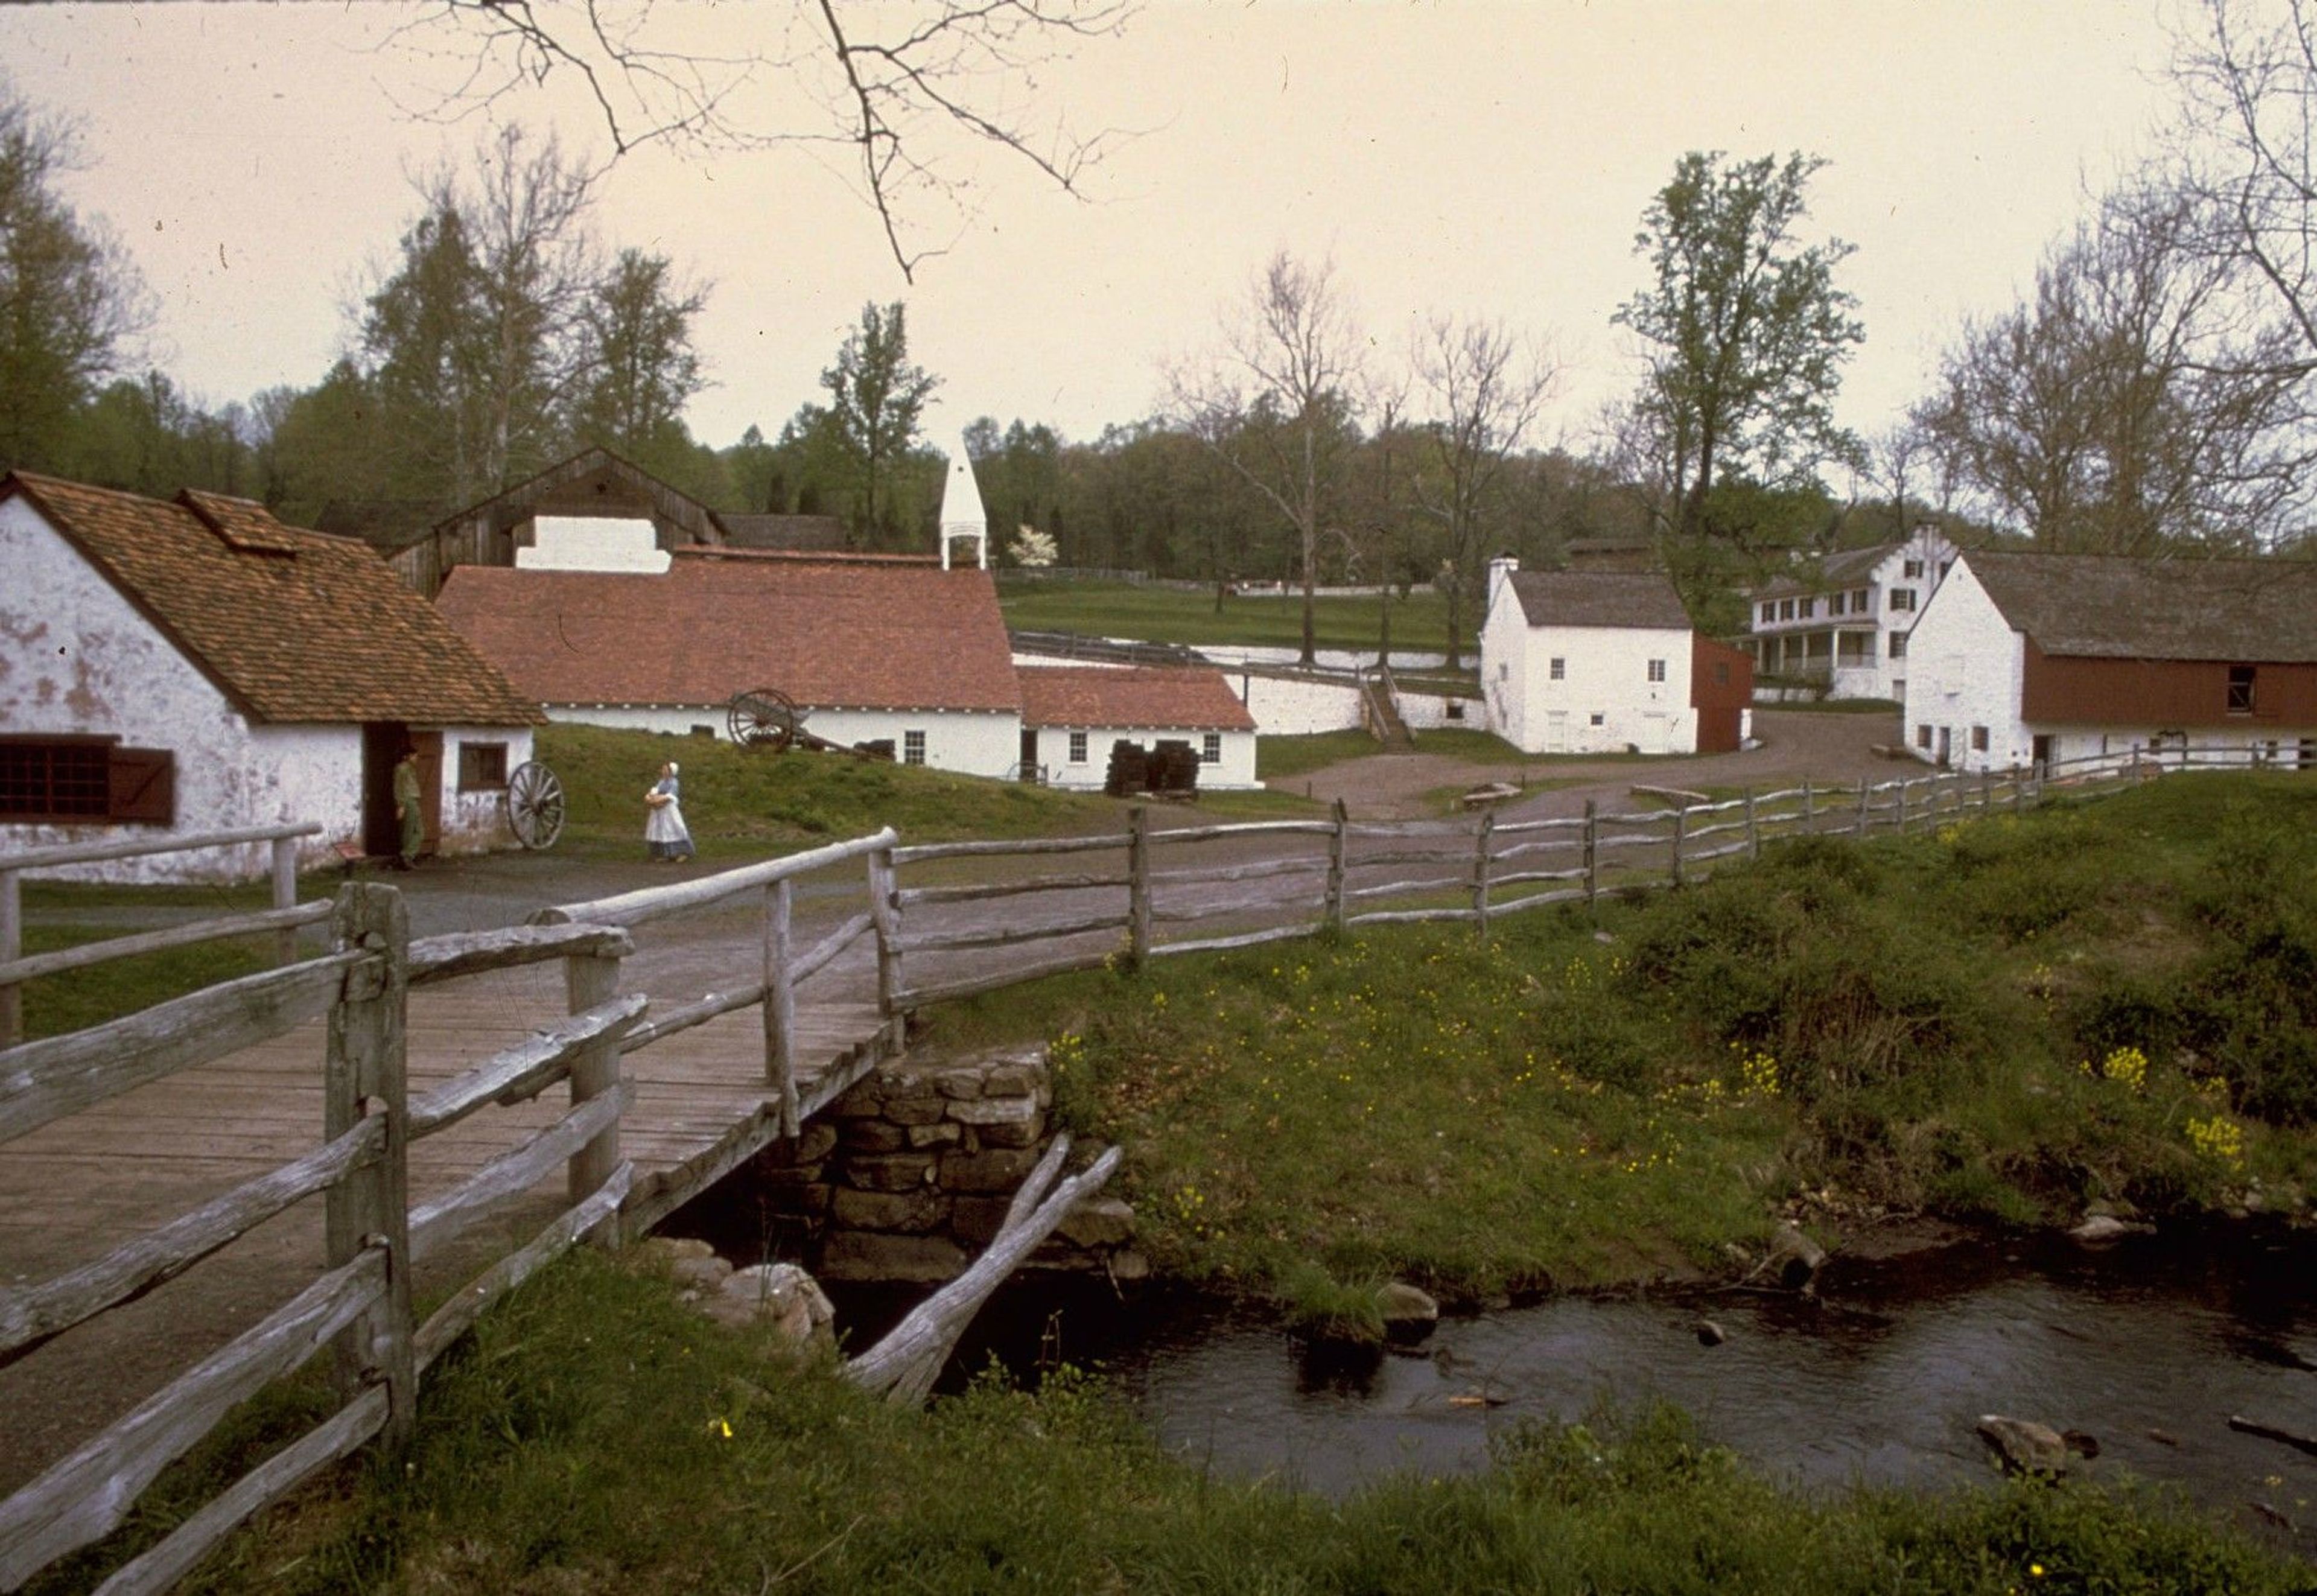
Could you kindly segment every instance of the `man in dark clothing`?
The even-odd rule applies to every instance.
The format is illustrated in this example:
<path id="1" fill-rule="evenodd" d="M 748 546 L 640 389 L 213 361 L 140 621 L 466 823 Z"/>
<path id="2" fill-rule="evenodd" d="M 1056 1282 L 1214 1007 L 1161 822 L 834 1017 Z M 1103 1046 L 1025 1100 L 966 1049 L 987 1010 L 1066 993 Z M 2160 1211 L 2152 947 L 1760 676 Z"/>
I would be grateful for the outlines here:
<path id="1" fill-rule="evenodd" d="M 392 774 L 396 817 L 398 823 L 399 850 L 394 867 L 403 871 L 412 870 L 424 842 L 424 820 L 416 749 L 406 748 Z"/>

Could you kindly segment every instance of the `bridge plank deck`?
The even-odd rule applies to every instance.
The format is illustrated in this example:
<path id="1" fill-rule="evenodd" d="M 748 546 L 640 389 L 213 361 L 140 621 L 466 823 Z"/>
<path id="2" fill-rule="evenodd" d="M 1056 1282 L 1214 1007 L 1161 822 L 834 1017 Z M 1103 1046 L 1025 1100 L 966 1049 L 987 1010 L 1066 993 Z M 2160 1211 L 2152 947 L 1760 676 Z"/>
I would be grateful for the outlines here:
<path id="1" fill-rule="evenodd" d="M 93 1260 L 241 1182 L 311 1151 L 322 1142 L 325 1027 L 319 1020 L 218 1061 L 139 1088 L 0 1146 L 0 1287 L 35 1283 Z M 147 1297 L 63 1340 L 91 1336 L 107 1345 L 67 1379 L 85 1390 L 88 1434 L 291 1294 L 320 1269 L 321 1202 L 310 1198 Z M 746 1009 L 625 1054 L 622 1071 L 637 1087 L 622 1126 L 622 1154 L 635 1162 L 638 1188 L 703 1156 L 778 1093 L 764 1080 L 762 1016 Z M 414 1097 L 564 1014 L 560 973 L 551 966 L 466 978 L 410 993 L 409 1086 Z M 411 1146 L 410 1187 L 414 1202 L 450 1189 L 561 1113 L 568 1094 L 559 1081 L 528 1104 L 488 1107 Z M 419 1296 L 456 1286 L 563 1206 L 561 1169 L 550 1179 L 484 1219 L 469 1240 L 420 1270 Z M 844 1065 L 879 1027 L 874 1002 L 806 1002 L 799 1007 L 800 1097 L 810 1105 L 823 1073 Z M 22 1483 L 79 1437 L 18 1436 L 0 1454 L 0 1494 Z M 0 1414 L 8 1411 L 10 1392 L 43 1377 L 45 1348 L 0 1371 Z M 183 1286 L 206 1272 L 236 1283 L 196 1314 Z"/>

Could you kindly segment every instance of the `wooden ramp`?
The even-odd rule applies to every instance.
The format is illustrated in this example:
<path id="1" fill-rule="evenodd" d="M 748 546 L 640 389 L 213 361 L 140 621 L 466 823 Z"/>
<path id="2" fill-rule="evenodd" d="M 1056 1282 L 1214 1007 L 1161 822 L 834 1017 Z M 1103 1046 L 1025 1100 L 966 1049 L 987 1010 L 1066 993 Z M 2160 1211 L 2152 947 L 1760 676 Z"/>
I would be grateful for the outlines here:
<path id="1" fill-rule="evenodd" d="M 317 1148 L 323 1142 L 325 1027 L 319 1020 L 219 1061 L 149 1083 L 0 1146 L 0 1285 L 34 1282 L 82 1265 L 237 1185 Z M 310 1198 L 148 1296 L 0 1370 L 0 1494 L 22 1482 L 213 1348 L 223 1344 L 322 1271 L 321 1202 Z M 778 1090 L 765 1081 L 762 1009 L 752 1008 L 722 1016 L 627 1054 L 622 1069 L 636 1093 L 622 1121 L 622 1153 L 636 1169 L 630 1209 L 649 1224 L 777 1135 Z M 566 1013 L 561 967 L 551 964 L 452 981 L 410 993 L 407 1037 L 408 1087 L 415 1098 Z M 564 1111 L 566 1089 L 556 1085 L 530 1103 L 485 1109 L 411 1146 L 410 1188 L 415 1205 L 453 1188 Z M 803 1003 L 797 1011 L 800 1105 L 809 1116 L 875 1066 L 881 1034 L 874 1001 Z M 418 1255 L 418 1296 L 451 1289 L 567 1204 L 560 1170 L 552 1179 L 480 1216 L 465 1233 Z"/>

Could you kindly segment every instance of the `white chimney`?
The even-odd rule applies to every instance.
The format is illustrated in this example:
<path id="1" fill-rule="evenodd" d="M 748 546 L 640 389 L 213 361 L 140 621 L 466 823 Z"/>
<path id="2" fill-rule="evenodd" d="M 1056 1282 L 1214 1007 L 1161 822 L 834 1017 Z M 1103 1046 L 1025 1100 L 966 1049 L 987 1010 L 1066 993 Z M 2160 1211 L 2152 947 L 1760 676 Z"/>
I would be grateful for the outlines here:
<path id="1" fill-rule="evenodd" d="M 1519 569 L 1519 560 L 1509 554 L 1502 554 L 1489 561 L 1488 577 L 1484 614 L 1493 611 L 1499 589 L 1509 578 Z"/>

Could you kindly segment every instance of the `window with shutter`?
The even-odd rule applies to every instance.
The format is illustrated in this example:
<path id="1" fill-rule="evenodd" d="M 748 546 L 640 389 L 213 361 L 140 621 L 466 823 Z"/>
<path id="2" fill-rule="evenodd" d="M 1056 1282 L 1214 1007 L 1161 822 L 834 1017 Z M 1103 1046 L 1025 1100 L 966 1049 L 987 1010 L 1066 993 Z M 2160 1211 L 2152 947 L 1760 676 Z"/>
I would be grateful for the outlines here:
<path id="1" fill-rule="evenodd" d="M 121 748 L 110 737 L 0 737 L 0 822 L 118 821 L 167 825 L 174 821 L 174 755 L 170 750 Z"/>

